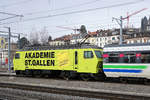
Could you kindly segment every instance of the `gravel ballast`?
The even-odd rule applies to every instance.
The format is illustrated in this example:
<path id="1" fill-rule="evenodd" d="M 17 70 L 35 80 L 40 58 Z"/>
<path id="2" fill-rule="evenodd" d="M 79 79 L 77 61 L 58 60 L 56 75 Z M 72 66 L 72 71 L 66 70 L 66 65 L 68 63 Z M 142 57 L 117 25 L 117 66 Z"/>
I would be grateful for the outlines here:
<path id="1" fill-rule="evenodd" d="M 45 86 L 53 86 L 58 87 L 56 86 L 75 88 L 82 88 L 90 90 L 95 89 L 106 91 L 111 91 L 109 92 L 113 91 L 131 93 L 143 94 L 143 95 L 145 94 L 150 95 L 150 86 L 148 85 L 144 85 L 130 84 L 114 83 L 99 82 L 85 81 L 71 80 L 71 81 L 55 79 L 47 78 L 48 79 L 42 78 L 34 78 L 22 77 L 2 76 L 0 78 L 0 82 L 18 83 L 32 84 L 34 84 L 42 86 L 42 85 Z"/>
<path id="2" fill-rule="evenodd" d="M 104 99 L 88 98 L 86 97 L 72 96 L 58 94 L 46 93 L 39 92 L 29 91 L 22 90 L 12 89 L 7 88 L 3 89 L 5 88 L 0 88 L 0 100 L 104 100 Z"/>

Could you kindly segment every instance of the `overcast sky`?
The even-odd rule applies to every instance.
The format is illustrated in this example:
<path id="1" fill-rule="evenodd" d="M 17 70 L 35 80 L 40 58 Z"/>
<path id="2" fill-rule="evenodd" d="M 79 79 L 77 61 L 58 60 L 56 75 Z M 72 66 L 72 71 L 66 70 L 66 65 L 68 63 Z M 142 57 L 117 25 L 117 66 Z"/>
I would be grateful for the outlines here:
<path id="1" fill-rule="evenodd" d="M 0 0 L 0 26 L 0 30 L 6 30 L 3 26 L 10 26 L 12 31 L 15 32 L 19 33 L 19 32 L 23 33 L 28 34 L 33 30 L 35 30 L 39 31 L 44 27 L 46 27 L 50 35 L 54 38 L 55 38 L 72 33 L 74 33 L 74 31 L 69 29 L 64 29 L 56 27 L 59 26 L 73 28 L 80 28 L 81 25 L 85 25 L 88 31 L 95 31 L 99 29 L 105 29 L 118 28 L 119 26 L 116 21 L 112 21 L 112 17 L 114 17 L 118 18 L 121 16 L 126 17 L 128 11 L 130 15 L 132 13 L 133 13 L 144 8 L 149 8 L 131 17 L 129 23 L 130 27 L 140 27 L 140 22 L 142 17 L 147 16 L 149 19 L 150 13 L 150 0 Z M 21 18 L 17 17 L 6 20 L 1 20 L 10 17 L 12 17 L 12 15 L 8 15 L 1 12 L 16 14 L 21 15 L 25 16 Z M 123 26 L 126 26 L 126 20 L 123 21 Z M 8 23 L 6 24 L 3 23 Z"/>

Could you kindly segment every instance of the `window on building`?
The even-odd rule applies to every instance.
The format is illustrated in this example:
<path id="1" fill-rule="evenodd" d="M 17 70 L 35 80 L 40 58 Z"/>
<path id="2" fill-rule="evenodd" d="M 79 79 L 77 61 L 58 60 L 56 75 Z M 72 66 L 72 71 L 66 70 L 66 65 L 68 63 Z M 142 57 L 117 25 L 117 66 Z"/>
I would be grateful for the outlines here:
<path id="1" fill-rule="evenodd" d="M 100 40 L 101 41 L 102 41 L 101 37 Z"/>
<path id="2" fill-rule="evenodd" d="M 140 40 L 137 40 L 138 43 L 140 43 Z"/>
<path id="3" fill-rule="evenodd" d="M 121 37 L 117 37 L 118 41 L 120 38 Z"/>
<path id="4" fill-rule="evenodd" d="M 131 42 L 130 40 L 130 43 L 134 43 L 133 39 Z"/>
<path id="5" fill-rule="evenodd" d="M 5 42 L 8 42 L 8 40 L 9 39 L 5 38 Z"/>
<path id="6" fill-rule="evenodd" d="M 18 53 L 15 54 L 15 59 L 19 59 L 20 58 L 20 54 Z"/>
<path id="7" fill-rule="evenodd" d="M 115 37 L 112 37 L 112 40 L 115 40 Z"/>
<path id="8" fill-rule="evenodd" d="M 144 39 L 144 43 L 146 43 L 146 39 Z"/>

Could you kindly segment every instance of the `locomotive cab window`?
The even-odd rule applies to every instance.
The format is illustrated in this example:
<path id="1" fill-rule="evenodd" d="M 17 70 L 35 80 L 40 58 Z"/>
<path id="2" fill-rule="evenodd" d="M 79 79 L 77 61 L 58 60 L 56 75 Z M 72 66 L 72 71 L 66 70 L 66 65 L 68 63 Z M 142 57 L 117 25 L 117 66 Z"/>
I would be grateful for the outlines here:
<path id="1" fill-rule="evenodd" d="M 20 58 L 20 54 L 18 53 L 15 54 L 15 59 L 19 59 Z"/>
<path id="2" fill-rule="evenodd" d="M 102 52 L 97 50 L 95 50 L 95 55 L 96 53 L 97 58 L 102 58 Z"/>
<path id="3" fill-rule="evenodd" d="M 84 51 L 84 58 L 93 58 L 94 56 L 92 51 Z"/>

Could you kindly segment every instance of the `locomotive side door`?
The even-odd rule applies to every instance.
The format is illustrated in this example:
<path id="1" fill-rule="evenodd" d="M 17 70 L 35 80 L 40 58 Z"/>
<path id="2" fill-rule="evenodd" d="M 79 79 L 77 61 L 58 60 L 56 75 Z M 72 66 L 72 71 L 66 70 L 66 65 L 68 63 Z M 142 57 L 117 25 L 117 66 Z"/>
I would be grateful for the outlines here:
<path id="1" fill-rule="evenodd" d="M 81 54 L 83 55 L 80 55 L 80 63 L 78 65 L 78 72 L 89 73 L 96 73 L 97 69 L 96 70 L 97 64 L 97 59 L 95 55 L 94 54 L 93 50 L 91 49 L 83 49 Z"/>
<path id="2" fill-rule="evenodd" d="M 78 52 L 76 50 L 74 53 L 74 69 L 78 69 Z"/>

